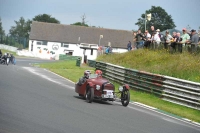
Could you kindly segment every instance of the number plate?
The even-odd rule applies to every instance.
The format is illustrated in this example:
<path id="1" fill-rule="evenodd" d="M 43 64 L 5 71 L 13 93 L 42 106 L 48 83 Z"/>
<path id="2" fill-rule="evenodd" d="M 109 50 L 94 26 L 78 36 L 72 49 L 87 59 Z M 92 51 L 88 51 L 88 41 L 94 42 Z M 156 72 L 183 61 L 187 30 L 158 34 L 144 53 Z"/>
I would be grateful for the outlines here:
<path id="1" fill-rule="evenodd" d="M 113 91 L 108 90 L 107 92 L 106 90 L 106 94 L 104 94 L 103 93 L 102 98 L 114 98 Z"/>

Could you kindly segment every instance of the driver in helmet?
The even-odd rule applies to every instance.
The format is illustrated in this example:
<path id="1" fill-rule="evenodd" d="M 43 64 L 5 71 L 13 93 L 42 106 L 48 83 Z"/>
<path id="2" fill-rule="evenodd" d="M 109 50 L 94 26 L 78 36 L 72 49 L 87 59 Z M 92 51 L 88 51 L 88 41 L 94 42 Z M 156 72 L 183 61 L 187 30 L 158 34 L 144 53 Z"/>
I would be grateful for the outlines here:
<path id="1" fill-rule="evenodd" d="M 97 70 L 96 69 L 95 74 L 97 74 L 97 77 L 102 77 L 102 71 L 101 70 Z"/>
<path id="2" fill-rule="evenodd" d="M 91 73 L 89 70 L 86 70 L 84 73 L 84 78 L 88 79 Z"/>
<path id="3" fill-rule="evenodd" d="M 84 83 L 86 80 L 87 78 L 88 80 L 91 73 L 89 70 L 85 70 L 87 71 L 84 71 L 84 76 L 83 77 L 79 79 L 78 85 L 80 85 L 84 84 Z"/>

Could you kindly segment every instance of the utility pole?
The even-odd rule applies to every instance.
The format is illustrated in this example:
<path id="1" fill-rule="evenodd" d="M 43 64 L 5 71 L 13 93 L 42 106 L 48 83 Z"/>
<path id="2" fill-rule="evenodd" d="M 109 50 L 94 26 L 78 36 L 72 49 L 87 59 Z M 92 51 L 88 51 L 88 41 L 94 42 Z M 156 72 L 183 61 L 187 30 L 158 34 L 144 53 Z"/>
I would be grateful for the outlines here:
<path id="1" fill-rule="evenodd" d="M 145 32 L 146 30 L 146 10 L 145 12 Z"/>

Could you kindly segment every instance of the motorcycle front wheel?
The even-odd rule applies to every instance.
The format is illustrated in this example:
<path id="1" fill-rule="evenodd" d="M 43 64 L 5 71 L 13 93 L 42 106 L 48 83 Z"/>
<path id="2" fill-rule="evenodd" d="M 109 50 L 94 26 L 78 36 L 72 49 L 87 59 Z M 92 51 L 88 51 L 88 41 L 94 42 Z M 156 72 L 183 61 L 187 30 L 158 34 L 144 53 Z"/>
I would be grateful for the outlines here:
<path id="1" fill-rule="evenodd" d="M 124 107 L 125 107 L 129 104 L 130 100 L 130 94 L 129 90 L 126 90 L 122 92 L 121 95 L 121 102 Z"/>

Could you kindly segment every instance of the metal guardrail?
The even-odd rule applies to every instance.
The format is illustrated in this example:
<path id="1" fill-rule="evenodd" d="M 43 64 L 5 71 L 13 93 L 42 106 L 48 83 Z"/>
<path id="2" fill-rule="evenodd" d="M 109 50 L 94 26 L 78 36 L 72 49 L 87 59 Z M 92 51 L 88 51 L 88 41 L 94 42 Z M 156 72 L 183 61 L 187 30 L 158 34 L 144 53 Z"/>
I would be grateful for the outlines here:
<path id="1" fill-rule="evenodd" d="M 80 58 L 82 57 L 78 56 L 64 55 L 60 54 L 59 56 L 59 60 L 78 60 L 76 59 Z"/>
<path id="2" fill-rule="evenodd" d="M 200 83 L 193 82 L 172 77 L 155 74 L 150 73 L 142 71 L 135 70 L 133 69 L 129 69 L 119 66 L 108 63 L 100 62 L 97 61 L 95 65 L 95 68 L 103 71 L 103 76 L 113 81 L 123 84 L 125 83 L 129 85 L 131 88 L 140 90 L 151 93 L 157 95 L 163 99 L 164 100 L 178 104 L 192 108 L 200 110 Z M 96 61 L 89 61 L 89 65 L 94 63 Z"/>
<path id="3" fill-rule="evenodd" d="M 92 60 L 87 60 L 87 64 L 91 67 L 94 67 L 94 69 L 96 65 L 96 61 Z"/>

